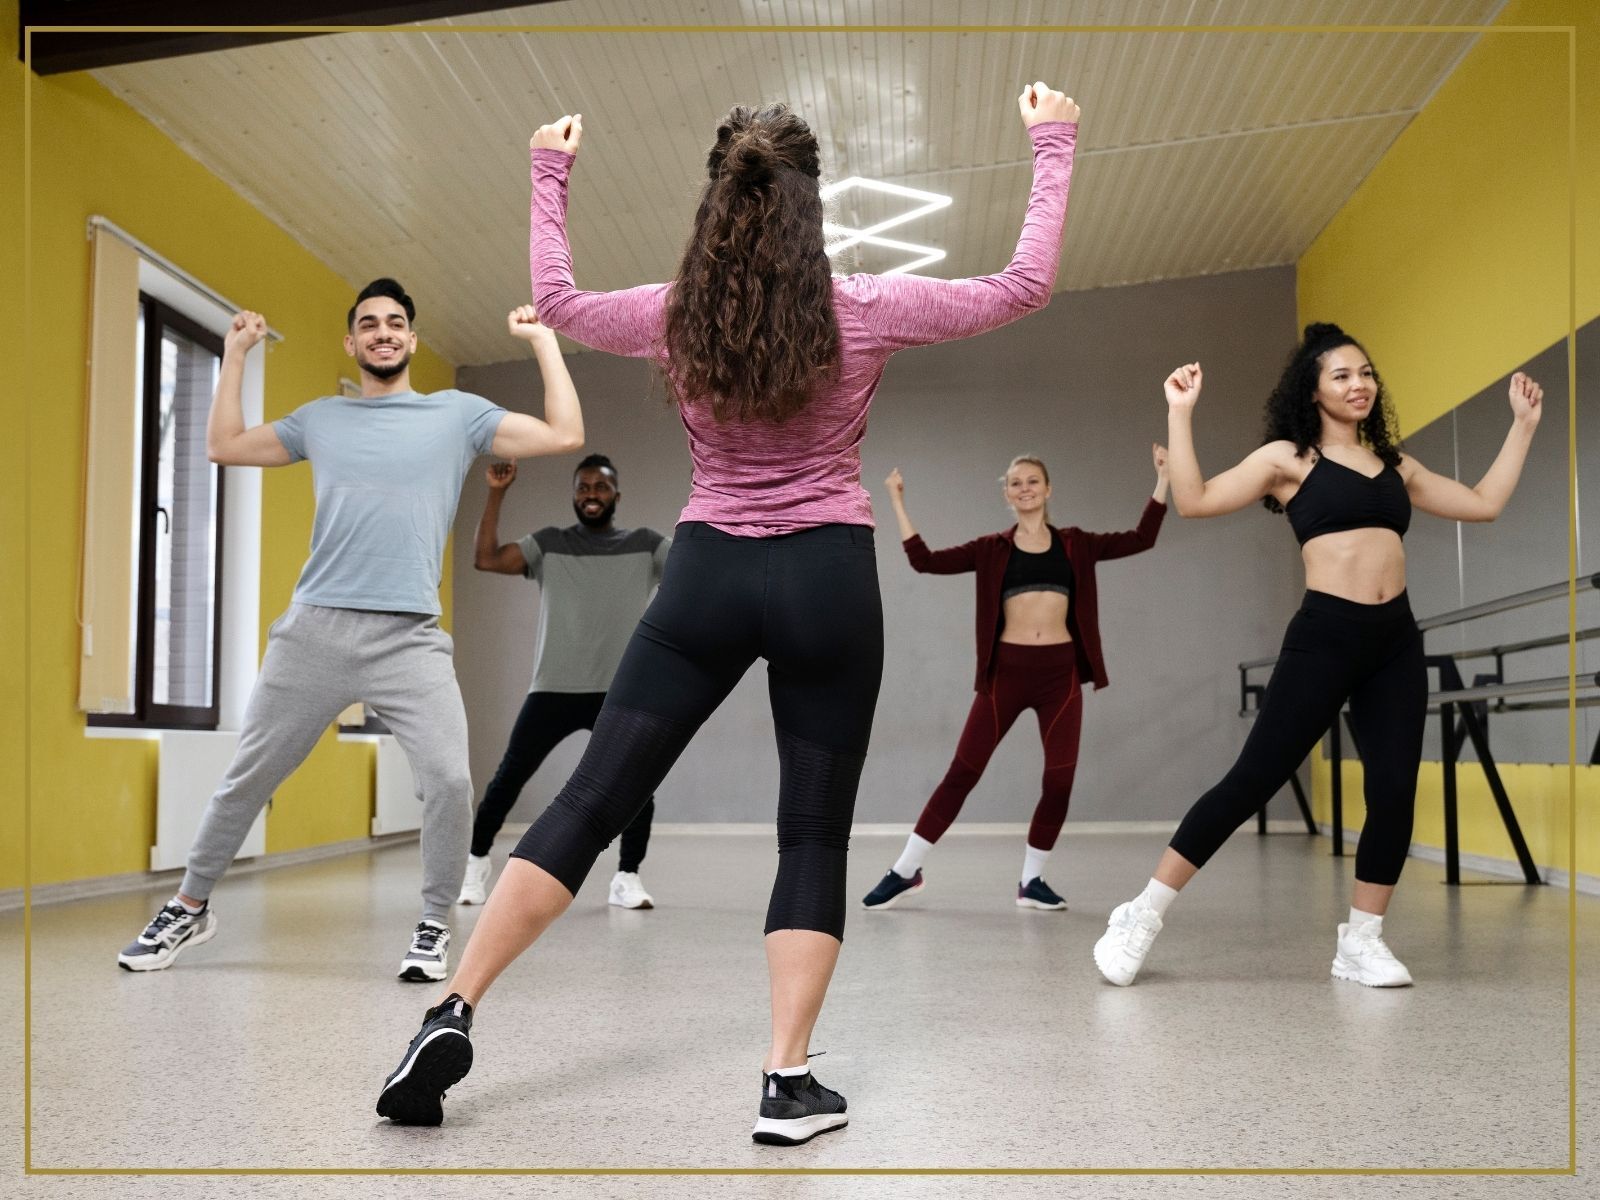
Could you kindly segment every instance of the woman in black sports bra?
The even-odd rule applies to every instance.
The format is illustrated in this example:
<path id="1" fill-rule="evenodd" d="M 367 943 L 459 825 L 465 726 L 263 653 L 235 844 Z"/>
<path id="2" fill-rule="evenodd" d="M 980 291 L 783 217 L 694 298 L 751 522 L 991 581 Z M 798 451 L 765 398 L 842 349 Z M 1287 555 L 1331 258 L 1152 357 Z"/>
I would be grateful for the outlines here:
<path id="1" fill-rule="evenodd" d="M 1493 521 L 1515 489 L 1541 410 L 1540 385 L 1519 372 L 1509 382 L 1513 425 L 1493 465 L 1474 488 L 1428 470 L 1398 447 L 1395 422 L 1382 382 L 1359 343 L 1333 324 L 1308 325 L 1267 405 L 1267 442 L 1236 466 L 1207 481 L 1195 456 L 1190 421 L 1203 382 L 1199 363 L 1184 365 L 1167 378 L 1172 500 L 1183 516 L 1218 516 L 1259 501 L 1286 514 L 1302 547 L 1308 591 L 1289 626 L 1257 720 L 1233 769 L 1189 810 L 1143 894 L 1115 909 L 1095 951 L 1095 963 L 1110 983 L 1131 984 L 1161 926 L 1166 906 L 1230 835 L 1286 782 L 1348 701 L 1363 762 L 1367 816 L 1359 839 L 1349 921 L 1339 925 L 1332 976 L 1371 986 L 1406 986 L 1412 977 L 1382 940 L 1382 921 L 1409 848 L 1428 692 L 1421 637 L 1406 601 L 1403 539 L 1413 508 L 1454 521 Z"/>

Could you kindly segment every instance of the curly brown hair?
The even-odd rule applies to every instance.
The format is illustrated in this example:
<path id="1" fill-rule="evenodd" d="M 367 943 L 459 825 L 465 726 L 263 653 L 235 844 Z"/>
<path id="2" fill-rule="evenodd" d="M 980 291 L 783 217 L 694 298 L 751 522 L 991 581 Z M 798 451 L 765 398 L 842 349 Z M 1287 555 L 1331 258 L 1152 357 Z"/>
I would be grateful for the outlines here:
<path id="1" fill-rule="evenodd" d="M 818 144 L 806 122 L 781 103 L 756 109 L 738 105 L 729 112 L 707 157 L 708 179 L 666 308 L 664 337 L 670 385 L 679 403 L 710 402 L 716 421 L 782 421 L 802 410 L 839 359 L 839 330 L 833 306 L 831 268 L 825 247 Z"/>
<path id="2" fill-rule="evenodd" d="M 1345 345 L 1353 346 L 1371 360 L 1364 347 L 1335 323 L 1314 323 L 1306 325 L 1301 341 L 1290 354 L 1278 382 L 1267 401 L 1263 444 L 1283 439 L 1295 443 L 1297 459 L 1319 446 L 1322 428 L 1321 417 L 1315 398 L 1324 354 Z M 1372 409 L 1358 426 L 1358 438 L 1388 466 L 1398 467 L 1402 453 L 1396 417 L 1381 375 L 1373 364 L 1373 376 L 1377 391 Z M 1284 511 L 1276 499 L 1269 495 L 1262 500 L 1268 511 Z"/>

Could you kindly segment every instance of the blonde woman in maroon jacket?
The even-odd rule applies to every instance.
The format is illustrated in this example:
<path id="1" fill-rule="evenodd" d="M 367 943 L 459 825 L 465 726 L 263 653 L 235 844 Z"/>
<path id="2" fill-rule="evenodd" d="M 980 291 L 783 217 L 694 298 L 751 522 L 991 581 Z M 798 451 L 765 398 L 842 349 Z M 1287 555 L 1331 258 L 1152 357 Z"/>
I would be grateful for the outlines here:
<path id="1" fill-rule="evenodd" d="M 883 909 L 923 887 L 922 861 L 954 820 L 1010 726 L 1027 708 L 1036 711 L 1045 753 L 1042 792 L 1030 826 L 1016 899 L 1018 907 L 1060 911 L 1067 903 L 1041 877 L 1066 816 L 1077 759 L 1082 707 L 1081 680 L 1090 679 L 1098 689 L 1107 684 L 1098 626 L 1096 563 L 1149 550 L 1154 544 L 1165 513 L 1168 488 L 1165 448 L 1152 446 L 1157 483 L 1134 531 L 1101 534 L 1049 525 L 1047 503 L 1051 493 L 1048 470 L 1039 458 L 1026 454 L 1013 459 L 1003 478 L 1005 498 L 1018 518 L 1014 527 L 947 549 L 931 552 L 916 531 L 905 508 L 903 479 L 897 468 L 886 480 L 908 559 L 917 572 L 936 574 L 976 573 L 976 694 L 952 764 L 925 807 L 901 857 L 862 903 L 867 909 Z"/>

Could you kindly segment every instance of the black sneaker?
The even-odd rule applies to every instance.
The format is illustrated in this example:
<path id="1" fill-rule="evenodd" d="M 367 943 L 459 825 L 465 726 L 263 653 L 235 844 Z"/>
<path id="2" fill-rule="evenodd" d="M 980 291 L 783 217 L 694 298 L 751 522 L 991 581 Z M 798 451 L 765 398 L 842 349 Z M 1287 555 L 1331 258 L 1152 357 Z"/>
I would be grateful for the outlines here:
<path id="1" fill-rule="evenodd" d="M 848 1124 L 847 1103 L 842 1095 L 820 1084 L 809 1070 L 799 1077 L 764 1073 L 762 1096 L 758 1118 L 753 1131 L 753 1140 L 758 1143 L 790 1146 L 803 1144 L 819 1134 L 844 1127 Z"/>
<path id="2" fill-rule="evenodd" d="M 174 898 L 163 906 L 137 939 L 120 952 L 117 959 L 119 966 L 130 971 L 150 971 L 168 968 L 184 948 L 201 944 L 215 937 L 217 922 L 208 901 L 199 913 L 190 913 Z"/>
<path id="3" fill-rule="evenodd" d="M 453 992 L 444 1002 L 426 1012 L 421 1030 L 412 1040 L 401 1063 L 388 1077 L 376 1105 L 377 1113 L 397 1124 L 438 1126 L 443 1120 L 442 1100 L 448 1089 L 464 1077 L 471 1068 L 473 1054 L 469 1036 L 473 1007 Z"/>
<path id="4" fill-rule="evenodd" d="M 1021 908 L 1057 911 L 1065 910 L 1067 906 L 1065 899 L 1055 892 L 1043 881 L 1042 877 L 1036 877 L 1025 884 L 1018 883 L 1016 905 Z"/>
<path id="5" fill-rule="evenodd" d="M 411 982 L 443 981 L 448 975 L 447 961 L 450 932 L 447 926 L 437 921 L 425 919 L 416 926 L 410 947 L 396 976 L 401 980 Z"/>
<path id="6" fill-rule="evenodd" d="M 920 867 L 910 879 L 900 876 L 891 869 L 867 896 L 861 901 L 865 909 L 885 909 L 893 906 L 902 896 L 919 892 L 924 886 L 923 874 Z"/>

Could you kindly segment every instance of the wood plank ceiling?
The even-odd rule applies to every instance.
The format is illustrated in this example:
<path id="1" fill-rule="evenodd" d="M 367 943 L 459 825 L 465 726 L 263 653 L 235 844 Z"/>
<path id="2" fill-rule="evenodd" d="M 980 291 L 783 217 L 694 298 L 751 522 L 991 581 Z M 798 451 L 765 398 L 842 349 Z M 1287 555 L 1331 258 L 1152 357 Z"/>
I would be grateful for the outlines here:
<path id="1" fill-rule="evenodd" d="M 461 31 L 343 34 L 104 69 L 94 75 L 353 284 L 393 273 L 417 296 L 429 342 L 460 366 L 510 358 L 502 314 L 526 297 L 527 138 L 537 125 L 564 112 L 583 111 L 587 135 L 573 185 L 571 231 L 580 286 L 608 289 L 671 277 L 694 206 L 705 145 L 731 103 L 783 99 L 797 106 L 820 135 L 829 176 L 866 175 L 953 195 L 952 206 L 887 235 L 949 251 L 928 273 L 957 276 L 998 270 L 1012 249 L 1029 180 L 1028 147 L 1013 105 L 1022 83 L 1039 77 L 1066 88 L 1085 108 L 1060 286 L 1074 291 L 1294 262 L 1474 43 L 1472 32 L 1220 32 L 1207 27 L 1265 22 L 1290 25 L 1482 25 L 1494 20 L 1505 0 L 1064 0 L 926 5 L 845 0 L 587 0 L 497 11 L 444 23 Z M 1181 25 L 1184 32 L 813 32 L 817 24 L 922 24 L 962 25 Z M 802 32 L 592 32 L 593 25 L 807 26 Z M 844 200 L 838 218 L 850 225 L 875 218 L 882 203 Z M 898 256 L 867 248 L 850 267 L 887 270 Z M 553 27 L 539 33 L 481 29 L 505 24 Z"/>

